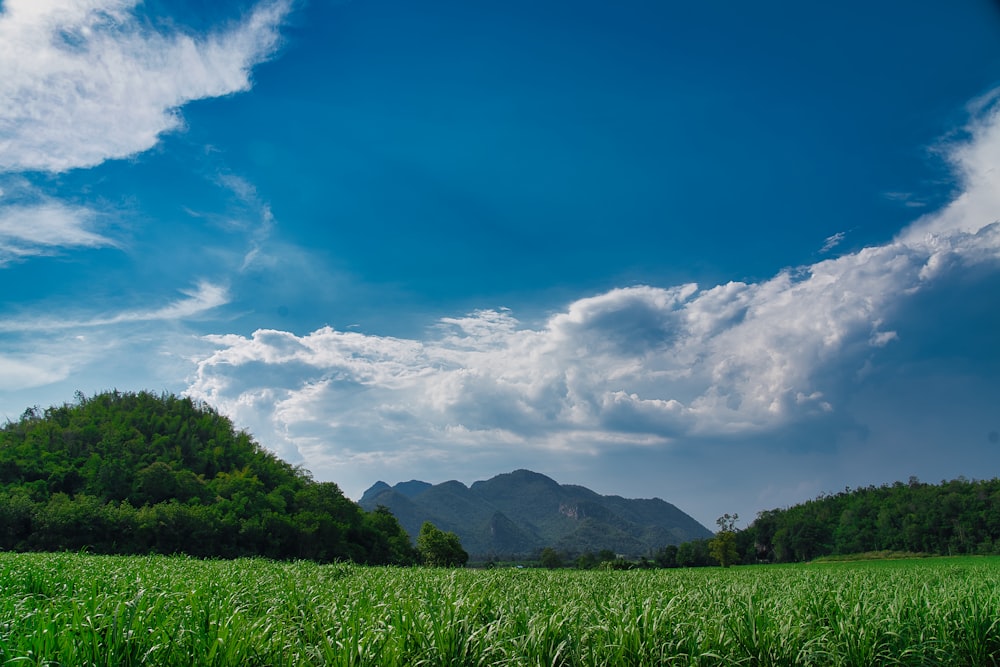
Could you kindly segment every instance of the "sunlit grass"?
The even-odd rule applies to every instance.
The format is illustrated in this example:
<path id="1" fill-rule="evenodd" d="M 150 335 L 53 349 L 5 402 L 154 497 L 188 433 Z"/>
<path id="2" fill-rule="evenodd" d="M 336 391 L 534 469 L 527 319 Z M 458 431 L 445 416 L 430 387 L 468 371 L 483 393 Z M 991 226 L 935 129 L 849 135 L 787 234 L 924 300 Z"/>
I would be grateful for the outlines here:
<path id="1" fill-rule="evenodd" d="M 69 554 L 4 554 L 0 554 L 0 665 L 252 665 L 510 665 L 996 665 L 1000 660 L 1000 559 L 975 558 L 718 569 L 633 571 L 459 570 L 382 568 L 257 560 L 207 561 L 176 557 L 112 557 Z"/>

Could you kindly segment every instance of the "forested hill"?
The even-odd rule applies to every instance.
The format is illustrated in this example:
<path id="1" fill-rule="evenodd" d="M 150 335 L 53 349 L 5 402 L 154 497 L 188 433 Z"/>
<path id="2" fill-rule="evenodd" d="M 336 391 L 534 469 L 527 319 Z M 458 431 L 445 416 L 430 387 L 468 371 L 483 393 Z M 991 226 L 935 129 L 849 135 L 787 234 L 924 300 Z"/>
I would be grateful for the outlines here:
<path id="1" fill-rule="evenodd" d="M 785 509 L 762 512 L 752 524 L 738 535 L 745 562 L 773 561 L 782 562 L 803 561 L 822 556 L 881 551 L 904 551 L 943 555 L 1000 553 L 1000 480 L 970 481 L 961 478 L 935 485 L 912 478 L 909 482 L 877 487 L 866 487 L 825 496 Z"/>
<path id="2" fill-rule="evenodd" d="M 412 563 L 416 556 L 409 537 L 391 514 L 383 510 L 367 512 L 345 497 L 335 483 L 314 481 L 307 473 L 277 458 L 209 407 L 178 396 L 113 391 L 88 398 L 78 394 L 76 403 L 41 410 L 32 409 L 0 428 L 0 550 L 89 550 L 100 553 L 186 553 L 198 556 L 232 557 L 254 555 L 283 559 L 346 560 L 367 563 Z"/>

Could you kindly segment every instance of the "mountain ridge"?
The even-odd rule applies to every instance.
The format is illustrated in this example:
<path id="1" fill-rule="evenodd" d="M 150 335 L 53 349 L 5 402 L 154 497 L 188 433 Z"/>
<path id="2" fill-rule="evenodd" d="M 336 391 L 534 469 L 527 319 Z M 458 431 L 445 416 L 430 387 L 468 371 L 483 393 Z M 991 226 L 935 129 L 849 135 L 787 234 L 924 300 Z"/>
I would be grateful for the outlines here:
<path id="1" fill-rule="evenodd" d="M 709 530 L 674 505 L 660 498 L 630 499 L 615 495 L 603 496 L 581 485 L 561 484 L 544 475 L 524 468 L 466 485 L 456 480 L 434 484 L 413 480 L 392 485 L 380 480 L 367 489 L 359 501 L 361 507 L 370 511 L 381 505 L 389 509 L 408 533 L 415 537 L 424 521 L 429 521 L 439 528 L 456 534 L 473 559 L 484 560 L 533 556 L 546 546 L 571 554 L 609 550 L 627 557 L 647 555 L 667 545 L 711 537 Z"/>

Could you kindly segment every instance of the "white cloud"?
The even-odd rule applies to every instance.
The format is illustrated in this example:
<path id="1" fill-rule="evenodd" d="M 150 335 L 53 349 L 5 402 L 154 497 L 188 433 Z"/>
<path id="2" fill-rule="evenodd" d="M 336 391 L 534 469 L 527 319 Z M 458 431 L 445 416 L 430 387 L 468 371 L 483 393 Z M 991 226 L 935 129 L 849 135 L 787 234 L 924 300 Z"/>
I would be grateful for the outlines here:
<path id="1" fill-rule="evenodd" d="M 898 239 L 906 244 L 931 246 L 949 243 L 952 238 L 961 233 L 976 234 L 988 226 L 1000 220 L 1000 134 L 1000 88 L 991 95 L 976 102 L 979 113 L 967 127 L 968 140 L 952 147 L 949 154 L 953 168 L 959 180 L 960 194 L 941 211 L 924 216 L 918 222 L 903 230 Z M 998 249 L 993 245 L 994 254 Z"/>
<path id="2" fill-rule="evenodd" d="M 914 195 L 912 193 L 900 192 L 886 192 L 884 195 L 888 200 L 902 203 L 905 207 L 912 208 L 924 208 L 927 204 L 921 201 L 914 199 Z"/>
<path id="3" fill-rule="evenodd" d="M 254 185 L 244 178 L 229 172 L 217 174 L 216 182 L 232 193 L 246 209 L 246 215 L 235 226 L 245 227 L 252 225 L 248 248 L 244 254 L 240 269 L 240 273 L 262 266 L 274 265 L 277 260 L 268 254 L 267 249 L 275 222 L 270 206 L 260 198 Z"/>
<path id="4" fill-rule="evenodd" d="M 132 13 L 139 0 L 5 0 L 0 15 L 0 171 L 39 170 L 58 172 L 137 154 L 152 147 L 162 133 L 178 129 L 183 124 L 177 108 L 192 100 L 225 95 L 249 89 L 251 68 L 274 52 L 279 40 L 278 27 L 291 6 L 288 0 L 264 1 L 240 23 L 208 36 L 158 32 Z"/>
<path id="5" fill-rule="evenodd" d="M 716 437 L 765 433 L 843 410 L 843 382 L 856 382 L 868 372 L 871 358 L 905 335 L 883 329 L 906 298 L 960 266 L 976 264 L 995 270 L 1000 254 L 1000 176 L 991 165 L 1000 164 L 1000 118 L 991 110 L 972 127 L 969 141 L 953 151 L 964 191 L 953 203 L 936 214 L 923 217 L 889 243 L 781 273 L 756 285 L 736 282 L 704 289 L 695 286 L 622 288 L 573 302 L 537 327 L 527 327 L 506 310 L 482 310 L 463 317 L 443 319 L 424 340 L 406 340 L 324 328 L 306 335 L 260 330 L 250 336 L 227 335 L 208 338 L 217 350 L 201 359 L 188 392 L 217 406 L 276 448 L 298 450 L 311 467 L 413 458 L 426 447 L 459 458 L 525 449 L 588 452 L 634 445 L 663 446 L 681 437 Z"/>
<path id="6" fill-rule="evenodd" d="M 193 331 L 199 320 L 211 316 L 212 310 L 228 302 L 228 289 L 208 282 L 200 282 L 174 299 L 150 307 L 97 314 L 61 309 L 44 308 L 45 315 L 32 315 L 26 311 L 9 313 L 0 322 L 0 418 L 15 418 L 29 405 L 57 405 L 79 390 L 89 394 L 114 388 L 180 392 L 186 387 L 184 379 L 192 370 L 192 358 L 201 358 L 212 348 Z"/>
<path id="7" fill-rule="evenodd" d="M 63 330 L 111 326 L 123 324 L 162 321 L 176 321 L 198 317 L 229 302 L 228 289 L 224 286 L 201 280 L 194 288 L 182 291 L 183 297 L 158 308 L 132 310 L 91 317 L 80 317 L 64 316 L 57 318 L 10 318 L 0 323 L 0 333 L 50 332 Z"/>
<path id="8" fill-rule="evenodd" d="M 4 354 L 0 356 L 0 391 L 19 391 L 30 388 L 42 386 L 63 379 L 67 374 L 66 364 L 64 360 L 35 354 L 20 356 Z"/>
<path id="9" fill-rule="evenodd" d="M 227 287 L 206 281 L 200 281 L 194 289 L 182 290 L 185 298 L 176 300 L 167 305 L 157 309 L 134 311 L 119 314 L 104 320 L 94 320 L 93 324 L 115 324 L 123 322 L 140 321 L 177 320 L 195 317 L 226 304 L 229 299 Z"/>
<path id="10" fill-rule="evenodd" d="M 828 253 L 841 243 L 845 237 L 845 232 L 838 232 L 826 238 L 823 246 L 821 247 L 820 252 L 822 254 Z"/>
<path id="11" fill-rule="evenodd" d="M 65 248 L 95 247 L 112 247 L 116 245 L 111 239 L 92 230 L 97 214 L 88 208 L 68 205 L 57 201 L 42 201 L 37 203 L 0 206 L 0 267 L 11 262 L 34 256 L 54 254 Z"/>

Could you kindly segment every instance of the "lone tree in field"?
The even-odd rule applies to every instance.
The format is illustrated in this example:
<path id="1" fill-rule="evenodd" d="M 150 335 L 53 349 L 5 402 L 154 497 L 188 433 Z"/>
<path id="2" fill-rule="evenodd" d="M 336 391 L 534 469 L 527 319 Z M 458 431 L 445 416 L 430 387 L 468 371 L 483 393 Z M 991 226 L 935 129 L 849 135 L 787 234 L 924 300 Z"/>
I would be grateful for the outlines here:
<path id="1" fill-rule="evenodd" d="M 417 548 L 425 564 L 440 567 L 462 567 L 468 562 L 469 554 L 462 548 L 459 538 L 453 533 L 440 530 L 430 522 L 425 521 L 422 526 L 417 538 Z"/>
<path id="2" fill-rule="evenodd" d="M 735 525 L 738 518 L 737 514 L 729 515 L 728 513 L 718 518 L 716 522 L 720 529 L 709 543 L 709 554 L 718 561 L 722 567 L 727 568 L 738 561 L 739 555 L 736 544 L 736 530 Z"/>

